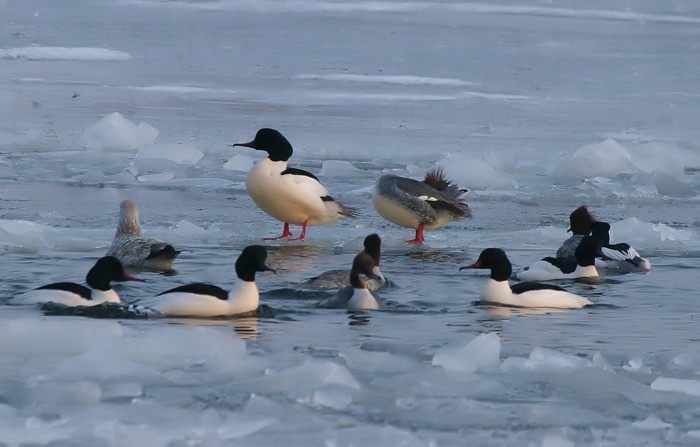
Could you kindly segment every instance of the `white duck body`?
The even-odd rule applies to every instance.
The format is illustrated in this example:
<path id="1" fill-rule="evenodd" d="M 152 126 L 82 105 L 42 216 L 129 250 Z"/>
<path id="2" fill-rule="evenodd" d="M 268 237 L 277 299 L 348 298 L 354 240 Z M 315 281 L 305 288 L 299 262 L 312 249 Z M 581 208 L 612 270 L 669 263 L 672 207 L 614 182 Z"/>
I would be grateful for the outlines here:
<path id="1" fill-rule="evenodd" d="M 348 303 L 347 308 L 350 310 L 376 310 L 381 308 L 380 304 L 370 291 L 366 288 L 353 288 L 353 293 Z"/>
<path id="2" fill-rule="evenodd" d="M 112 289 L 104 291 L 93 289 L 90 292 L 90 300 L 77 293 L 66 290 L 52 289 L 36 289 L 24 293 L 12 300 L 12 304 L 35 304 L 51 302 L 65 305 L 70 307 L 81 306 L 93 306 L 105 303 L 114 303 L 119 304 L 121 301 L 117 293 Z"/>
<path id="3" fill-rule="evenodd" d="M 482 300 L 490 302 L 510 306 L 544 308 L 580 308 L 593 303 L 587 299 L 564 290 L 548 289 L 545 288 L 515 293 L 507 280 L 503 281 L 497 281 L 493 279 L 489 279 L 482 293 Z"/>
<path id="4" fill-rule="evenodd" d="M 305 221 L 310 226 L 321 225 L 331 223 L 346 217 L 338 203 L 332 200 L 324 201 L 321 197 L 328 197 L 329 193 L 318 180 L 306 175 L 286 174 L 281 174 L 288 169 L 286 161 L 273 161 L 269 157 L 257 162 L 251 170 L 246 181 L 247 191 L 255 203 L 267 214 L 283 222 L 296 225 L 303 225 Z"/>
<path id="5" fill-rule="evenodd" d="M 175 291 L 162 294 L 146 300 L 142 300 L 140 304 L 165 315 L 172 316 L 190 317 L 194 316 L 203 317 L 209 317 L 233 315 L 251 312 L 259 308 L 259 292 L 255 281 L 239 281 L 236 285 L 227 295 L 227 299 L 222 299 L 214 295 L 184 291 Z"/>

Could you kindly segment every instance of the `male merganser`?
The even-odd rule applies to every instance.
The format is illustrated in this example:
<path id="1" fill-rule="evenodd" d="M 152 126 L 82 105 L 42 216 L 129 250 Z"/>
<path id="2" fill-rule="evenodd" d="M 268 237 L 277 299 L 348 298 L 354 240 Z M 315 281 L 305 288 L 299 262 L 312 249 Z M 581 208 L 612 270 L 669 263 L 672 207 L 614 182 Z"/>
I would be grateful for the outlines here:
<path id="1" fill-rule="evenodd" d="M 497 248 L 488 248 L 482 251 L 477 261 L 470 265 L 461 267 L 460 271 L 464 269 L 491 269 L 490 278 L 481 295 L 484 301 L 510 306 L 548 308 L 579 308 L 593 304 L 590 300 L 567 291 L 559 286 L 534 282 L 525 282 L 513 285 L 508 284 L 512 271 L 512 266 L 504 251 Z"/>
<path id="2" fill-rule="evenodd" d="M 570 226 L 567 232 L 572 232 L 572 236 L 562 243 L 561 247 L 557 250 L 556 255 L 557 258 L 575 258 L 575 251 L 583 237 L 590 235 L 594 218 L 589 212 L 586 206 L 580 206 L 570 214 Z"/>
<path id="3" fill-rule="evenodd" d="M 66 282 L 52 283 L 24 293 L 12 300 L 12 304 L 33 304 L 49 302 L 57 303 L 69 306 L 92 306 L 104 303 L 120 303 L 120 298 L 110 285 L 111 281 L 142 281 L 137 278 L 126 274 L 122 265 L 116 257 L 106 256 L 99 259 L 87 274 L 86 279 L 87 287 L 76 283 Z"/>
<path id="4" fill-rule="evenodd" d="M 574 258 L 560 258 L 546 257 L 539 261 L 537 261 L 517 273 L 516 277 L 521 280 L 528 281 L 540 281 L 562 279 L 569 279 L 587 277 L 597 277 L 598 273 L 595 266 L 595 258 L 603 255 L 600 251 L 600 242 L 593 236 L 586 236 L 581 241 L 576 249 Z"/>
<path id="5" fill-rule="evenodd" d="M 328 307 L 335 308 L 346 308 L 350 310 L 375 310 L 383 307 L 383 303 L 376 298 L 367 287 L 367 286 L 361 275 L 371 279 L 379 280 L 379 277 L 373 273 L 374 261 L 372 257 L 365 252 L 361 252 L 354 258 L 351 271 L 349 276 L 350 286 L 343 288 L 332 298 L 328 302 Z"/>
<path id="6" fill-rule="evenodd" d="M 107 255 L 117 257 L 125 267 L 163 271 L 170 271 L 174 260 L 180 253 L 171 244 L 141 237 L 141 233 L 138 204 L 131 200 L 124 200 L 120 206 L 120 217 L 115 236 Z"/>
<path id="7" fill-rule="evenodd" d="M 364 252 L 371 256 L 374 262 L 374 266 L 371 272 L 379 279 L 369 279 L 365 284 L 370 291 L 377 290 L 385 285 L 386 281 L 380 270 L 381 252 L 381 238 L 376 234 L 369 234 L 364 241 Z M 341 288 L 349 285 L 349 270 L 339 269 L 325 272 L 320 275 L 305 281 L 306 284 L 319 288 Z"/>
<path id="8" fill-rule="evenodd" d="M 425 241 L 423 231 L 439 228 L 453 221 L 471 217 L 471 212 L 466 203 L 460 200 L 466 190 L 461 189 L 446 179 L 442 169 L 437 168 L 427 172 L 424 181 L 419 181 L 390 174 L 383 175 L 378 179 L 373 194 L 373 205 L 379 215 L 393 223 L 406 228 L 415 228 L 415 239 L 405 241 L 411 244 L 419 244 Z"/>
<path id="9" fill-rule="evenodd" d="M 236 261 L 235 270 L 239 280 L 237 284 L 230 292 L 214 285 L 199 283 L 194 283 L 173 288 L 151 298 L 140 300 L 139 304 L 167 316 L 210 317 L 232 315 L 251 312 L 259 308 L 259 292 L 255 282 L 255 272 L 274 271 L 266 265 L 267 252 L 264 246 L 253 245 L 245 248 Z"/>
<path id="10" fill-rule="evenodd" d="M 640 256 L 638 252 L 627 243 L 610 244 L 610 238 L 609 234 L 610 226 L 607 222 L 594 222 L 592 228 L 592 234 L 601 241 L 601 249 L 604 259 L 596 259 L 596 267 L 612 269 L 622 272 L 629 272 L 634 270 L 651 271 L 651 262 Z"/>
<path id="11" fill-rule="evenodd" d="M 307 226 L 328 224 L 349 216 L 355 216 L 355 209 L 343 206 L 331 196 L 315 175 L 301 169 L 289 168 L 287 163 L 293 152 L 292 146 L 280 132 L 273 129 L 263 128 L 258 131 L 252 142 L 233 144 L 232 146 L 243 146 L 267 152 L 269 157 L 260 161 L 251 169 L 246 181 L 247 191 L 254 201 L 265 213 L 285 223 L 282 236 L 267 239 L 289 238 L 292 234 L 289 229 L 289 224 L 302 225 L 301 236 L 288 240 L 305 240 Z"/>

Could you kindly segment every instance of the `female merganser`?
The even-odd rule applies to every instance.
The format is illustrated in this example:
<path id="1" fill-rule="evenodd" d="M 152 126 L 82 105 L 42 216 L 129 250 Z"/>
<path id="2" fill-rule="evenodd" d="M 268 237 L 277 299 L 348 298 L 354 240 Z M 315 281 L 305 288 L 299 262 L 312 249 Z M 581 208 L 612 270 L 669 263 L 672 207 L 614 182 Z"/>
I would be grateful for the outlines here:
<path id="1" fill-rule="evenodd" d="M 374 266 L 371 272 L 379 279 L 369 279 L 365 284 L 370 291 L 374 291 L 379 289 L 385 285 L 386 281 L 380 270 L 381 250 L 381 238 L 376 234 L 369 234 L 364 241 L 364 252 L 371 256 L 374 262 Z M 349 286 L 349 270 L 339 269 L 325 272 L 320 275 L 310 279 L 305 282 L 308 285 L 318 288 L 340 288 Z"/>
<path id="2" fill-rule="evenodd" d="M 562 243 L 561 247 L 557 250 L 556 255 L 557 258 L 574 258 L 576 249 L 583 238 L 591 234 L 594 218 L 589 212 L 586 206 L 580 206 L 570 214 L 570 226 L 567 232 L 572 232 L 572 236 Z"/>
<path id="3" fill-rule="evenodd" d="M 367 286 L 361 275 L 371 279 L 379 280 L 379 277 L 373 273 L 374 261 L 372 257 L 365 252 L 361 252 L 354 258 L 351 271 L 349 276 L 350 286 L 343 288 L 332 298 L 328 302 L 328 307 L 335 308 L 346 308 L 350 310 L 375 310 L 383 307 L 383 303 L 376 298 L 367 287 Z"/>
<path id="4" fill-rule="evenodd" d="M 107 255 L 117 257 L 125 267 L 163 271 L 171 271 L 173 262 L 180 252 L 174 249 L 172 245 L 151 239 L 143 238 L 141 234 L 138 203 L 131 200 L 124 200 L 120 206 L 120 218 L 116 233 Z"/>
<path id="5" fill-rule="evenodd" d="M 125 273 L 122 264 L 116 257 L 106 256 L 99 259 L 86 275 L 86 282 L 89 287 L 70 282 L 62 282 L 49 284 L 27 292 L 12 300 L 12 304 L 33 304 L 49 302 L 57 303 L 69 306 L 92 306 L 104 303 L 120 303 L 120 298 L 110 285 L 111 281 L 142 281 Z"/>
<path id="6" fill-rule="evenodd" d="M 248 193 L 256 204 L 266 213 L 284 223 L 284 228 L 281 236 L 267 239 L 289 238 L 292 234 L 289 229 L 289 224 L 302 225 L 301 236 L 288 240 L 305 240 L 307 226 L 328 224 L 349 216 L 355 216 L 355 210 L 344 206 L 331 197 L 326 189 L 314 175 L 301 169 L 289 168 L 287 163 L 293 152 L 292 146 L 281 133 L 273 129 L 263 128 L 258 131 L 252 142 L 233 144 L 232 146 L 243 146 L 267 152 L 269 157 L 257 163 L 249 173 L 246 183 Z"/>
<path id="7" fill-rule="evenodd" d="M 239 280 L 237 284 L 230 292 L 214 285 L 199 283 L 194 283 L 177 287 L 166 291 L 154 297 L 139 301 L 140 305 L 168 316 L 208 317 L 234 315 L 251 312 L 259 308 L 259 292 L 255 282 L 255 272 L 274 271 L 266 265 L 267 252 L 264 246 L 253 245 L 245 248 L 236 261 L 235 270 Z"/>
<path id="8" fill-rule="evenodd" d="M 610 226 L 607 222 L 594 222 L 592 228 L 592 233 L 601 243 L 601 249 L 604 259 L 596 259 L 596 267 L 612 269 L 622 272 L 629 272 L 634 270 L 651 271 L 651 263 L 646 259 L 640 256 L 638 252 L 627 243 L 610 244 L 610 238 L 609 234 Z"/>
<path id="9" fill-rule="evenodd" d="M 485 301 L 510 306 L 548 308 L 579 308 L 593 304 L 590 300 L 567 291 L 559 286 L 534 282 L 525 282 L 513 285 L 508 284 L 512 271 L 512 266 L 504 251 L 497 248 L 487 248 L 481 252 L 477 262 L 460 268 L 460 271 L 464 269 L 491 269 L 490 278 L 480 297 Z"/>
<path id="10" fill-rule="evenodd" d="M 405 241 L 411 244 L 419 244 L 425 241 L 423 231 L 439 228 L 453 221 L 472 216 L 467 204 L 459 199 L 466 191 L 453 184 L 445 178 L 444 172 L 439 168 L 427 172 L 424 181 L 419 181 L 390 174 L 384 175 L 378 179 L 373 194 L 373 205 L 379 215 L 393 223 L 406 228 L 415 228 L 415 239 Z"/>
<path id="11" fill-rule="evenodd" d="M 518 279 L 526 281 L 540 281 L 562 279 L 569 279 L 587 277 L 597 277 L 598 273 L 595 266 L 595 260 L 596 256 L 603 256 L 600 252 L 600 242 L 593 236 L 586 236 L 581 241 L 575 251 L 575 258 L 560 258 L 546 257 L 541 260 L 534 263 L 515 274 Z"/>

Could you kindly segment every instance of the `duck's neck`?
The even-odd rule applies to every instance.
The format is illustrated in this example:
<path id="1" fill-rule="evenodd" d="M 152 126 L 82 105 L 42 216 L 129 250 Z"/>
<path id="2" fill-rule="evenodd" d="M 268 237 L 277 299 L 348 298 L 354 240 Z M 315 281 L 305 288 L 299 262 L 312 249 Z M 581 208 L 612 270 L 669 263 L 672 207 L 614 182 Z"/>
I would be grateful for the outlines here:
<path id="1" fill-rule="evenodd" d="M 141 231 L 138 214 L 132 213 L 126 213 L 121 215 L 119 224 L 116 232 L 117 236 L 124 235 L 141 236 Z"/>
<path id="2" fill-rule="evenodd" d="M 583 266 L 578 265 L 577 268 L 578 276 L 585 277 L 595 277 L 599 276 L 596 268 L 595 265 Z"/>
<path id="3" fill-rule="evenodd" d="M 105 290 L 93 289 L 91 293 L 91 300 L 97 304 L 100 303 L 120 303 L 120 299 L 118 295 L 114 290 L 110 288 L 111 289 Z"/>
<path id="4" fill-rule="evenodd" d="M 250 311 L 257 308 L 259 304 L 259 291 L 255 282 L 253 281 L 246 281 L 239 279 L 228 295 L 228 302 L 233 306 L 250 307 Z"/>
<path id="5" fill-rule="evenodd" d="M 358 272 L 352 271 L 350 275 L 350 285 L 355 289 L 365 289 L 366 287 L 365 283 L 360 279 L 360 276 Z"/>

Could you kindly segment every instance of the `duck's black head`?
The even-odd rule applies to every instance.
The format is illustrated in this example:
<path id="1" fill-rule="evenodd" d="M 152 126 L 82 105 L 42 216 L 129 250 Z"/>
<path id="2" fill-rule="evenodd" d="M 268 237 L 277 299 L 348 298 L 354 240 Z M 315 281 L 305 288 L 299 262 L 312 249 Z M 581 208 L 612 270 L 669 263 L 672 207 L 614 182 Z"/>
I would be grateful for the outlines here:
<path id="1" fill-rule="evenodd" d="M 367 236 L 364 241 L 364 252 L 370 255 L 374 260 L 374 265 L 379 267 L 381 256 L 381 238 L 375 233 L 374 233 Z"/>
<path id="2" fill-rule="evenodd" d="M 580 206 L 570 214 L 570 228 L 566 231 L 571 231 L 575 235 L 581 235 L 586 236 L 590 234 L 592 225 L 594 221 L 594 217 L 590 214 L 586 206 Z"/>
<path id="3" fill-rule="evenodd" d="M 373 271 L 374 265 L 374 259 L 368 254 L 364 252 L 361 252 L 354 258 L 350 275 L 350 283 L 353 288 L 365 288 L 365 283 L 360 279 L 359 275 L 361 274 L 367 277 L 367 278 L 381 280 Z"/>
<path id="4" fill-rule="evenodd" d="M 260 245 L 252 245 L 247 247 L 242 251 L 237 260 L 235 266 L 235 270 L 239 278 L 244 281 L 254 281 L 256 272 L 272 271 L 276 274 L 276 271 L 265 264 L 267 256 L 267 251 L 265 247 Z"/>
<path id="5" fill-rule="evenodd" d="M 610 226 L 607 222 L 594 222 L 592 226 L 592 236 L 596 237 L 604 247 L 605 246 L 609 245 L 610 238 L 609 234 Z"/>
<path id="6" fill-rule="evenodd" d="M 482 251 L 477 261 L 473 264 L 461 267 L 460 271 L 464 269 L 490 269 L 491 273 L 490 277 L 497 281 L 504 281 L 509 279 L 512 273 L 512 266 L 507 256 L 503 250 L 499 248 L 487 248 Z"/>
<path id="7" fill-rule="evenodd" d="M 86 283 L 93 289 L 105 291 L 111 289 L 110 281 L 140 281 L 140 279 L 127 274 L 118 258 L 111 256 L 106 256 L 99 259 L 93 267 L 88 271 L 86 278 Z"/>
<path id="8" fill-rule="evenodd" d="M 601 244 L 598 238 L 594 236 L 585 236 L 580 242 L 575 251 L 575 257 L 578 265 L 585 267 L 588 266 L 595 265 L 595 257 L 603 257 L 601 250 Z"/>
<path id="9" fill-rule="evenodd" d="M 286 161 L 292 156 L 293 150 L 291 145 L 287 139 L 277 130 L 268 128 L 262 128 L 257 132 L 253 141 L 246 143 L 239 143 L 231 145 L 247 147 L 267 152 L 269 157 L 273 161 Z"/>

